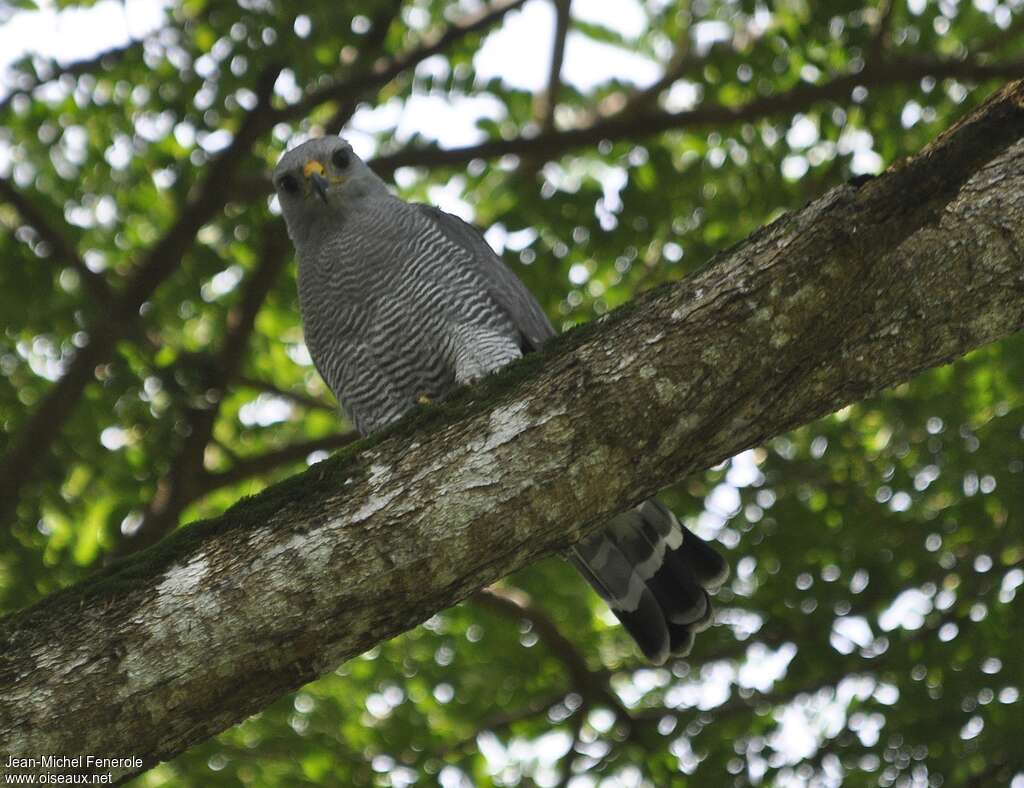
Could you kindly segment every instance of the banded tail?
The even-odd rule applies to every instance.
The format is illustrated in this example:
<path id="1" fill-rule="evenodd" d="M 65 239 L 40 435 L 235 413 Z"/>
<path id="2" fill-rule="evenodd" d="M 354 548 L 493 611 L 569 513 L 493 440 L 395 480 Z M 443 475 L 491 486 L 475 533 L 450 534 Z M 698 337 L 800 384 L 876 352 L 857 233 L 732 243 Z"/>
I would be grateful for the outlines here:
<path id="1" fill-rule="evenodd" d="M 707 592 L 717 590 L 729 576 L 729 569 L 724 559 L 706 542 L 685 528 L 671 511 L 657 500 L 651 499 L 615 517 L 606 528 L 584 539 L 572 548 L 569 558 L 609 606 L 649 660 L 662 665 L 671 655 L 684 656 L 689 653 L 695 634 L 709 627 L 713 609 Z"/>

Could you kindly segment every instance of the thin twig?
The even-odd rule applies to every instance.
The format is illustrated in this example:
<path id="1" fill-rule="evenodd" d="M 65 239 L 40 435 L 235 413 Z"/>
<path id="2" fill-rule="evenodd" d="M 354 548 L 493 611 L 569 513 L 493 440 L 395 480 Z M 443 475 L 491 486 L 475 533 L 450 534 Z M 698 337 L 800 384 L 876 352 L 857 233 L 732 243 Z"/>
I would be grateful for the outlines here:
<path id="1" fill-rule="evenodd" d="M 307 409 L 323 411 L 335 414 L 339 412 L 337 405 L 310 395 L 281 387 L 271 382 L 244 375 L 237 376 L 236 381 L 238 385 L 268 393 L 281 398 L 289 400 Z"/>
<path id="2" fill-rule="evenodd" d="M 871 35 L 871 42 L 868 48 L 868 55 L 870 59 L 877 60 L 882 57 L 889 43 L 889 32 L 891 28 L 895 5 L 895 0 L 881 0 Z"/>
<path id="3" fill-rule="evenodd" d="M 484 721 L 473 733 L 449 744 L 444 745 L 437 750 L 435 754 L 442 757 L 449 754 L 464 752 L 476 743 L 477 738 L 484 732 L 498 733 L 518 723 L 546 713 L 565 698 L 565 692 L 557 692 L 535 700 L 522 708 L 500 712 Z"/>
<path id="4" fill-rule="evenodd" d="M 570 640 L 563 635 L 554 620 L 523 591 L 515 588 L 493 586 L 477 593 L 471 599 L 475 604 L 500 614 L 530 621 L 534 631 L 551 653 L 563 663 L 574 689 L 593 705 L 604 704 L 610 705 L 619 720 L 628 725 L 631 721 L 631 715 L 609 684 L 607 672 L 589 668 L 583 655 Z"/>
<path id="5" fill-rule="evenodd" d="M 336 450 L 355 442 L 360 436 L 355 430 L 286 445 L 266 452 L 262 454 L 239 458 L 233 466 L 223 471 L 205 473 L 197 483 L 197 498 L 208 494 L 214 490 L 267 474 L 284 466 L 303 460 L 314 452 Z"/>
<path id="6" fill-rule="evenodd" d="M 553 0 L 556 15 L 556 19 L 551 58 L 546 86 L 541 98 L 541 106 L 539 114 L 542 130 L 549 132 L 555 129 L 555 116 L 562 83 L 561 75 L 564 58 L 566 41 L 571 21 L 571 0 Z"/>
<path id="7" fill-rule="evenodd" d="M 566 788 L 573 776 L 572 767 L 575 761 L 576 751 L 582 740 L 582 731 L 590 708 L 584 698 L 579 708 L 573 712 L 572 734 L 568 750 L 562 757 L 557 765 L 560 775 L 556 788 Z"/>

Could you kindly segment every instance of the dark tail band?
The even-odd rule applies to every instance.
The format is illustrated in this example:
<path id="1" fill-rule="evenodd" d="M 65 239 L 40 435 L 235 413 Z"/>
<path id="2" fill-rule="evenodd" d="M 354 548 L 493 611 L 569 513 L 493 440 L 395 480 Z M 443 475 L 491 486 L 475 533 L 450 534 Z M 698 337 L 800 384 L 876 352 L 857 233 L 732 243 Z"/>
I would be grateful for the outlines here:
<path id="1" fill-rule="evenodd" d="M 685 528 L 671 511 L 655 499 L 650 499 L 614 518 L 606 528 L 584 539 L 571 550 L 569 558 L 605 601 L 640 647 L 646 657 L 656 664 L 663 664 L 670 655 L 684 656 L 690 652 L 695 634 L 709 627 L 713 611 L 708 592 L 717 590 L 728 577 L 729 569 L 724 559 L 706 542 Z"/>

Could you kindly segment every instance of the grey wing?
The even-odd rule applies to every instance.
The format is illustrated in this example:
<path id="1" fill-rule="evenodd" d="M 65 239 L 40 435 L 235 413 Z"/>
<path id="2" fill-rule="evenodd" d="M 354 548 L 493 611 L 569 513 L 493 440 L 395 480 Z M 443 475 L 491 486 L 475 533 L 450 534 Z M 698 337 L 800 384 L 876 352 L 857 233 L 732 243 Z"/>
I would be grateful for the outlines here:
<path id="1" fill-rule="evenodd" d="M 556 334 L 554 329 L 534 296 L 489 245 L 477 229 L 460 218 L 435 207 L 424 204 L 415 204 L 416 208 L 426 215 L 443 234 L 450 241 L 468 252 L 487 282 L 489 295 L 514 323 L 521 337 L 523 353 L 535 350 Z"/>

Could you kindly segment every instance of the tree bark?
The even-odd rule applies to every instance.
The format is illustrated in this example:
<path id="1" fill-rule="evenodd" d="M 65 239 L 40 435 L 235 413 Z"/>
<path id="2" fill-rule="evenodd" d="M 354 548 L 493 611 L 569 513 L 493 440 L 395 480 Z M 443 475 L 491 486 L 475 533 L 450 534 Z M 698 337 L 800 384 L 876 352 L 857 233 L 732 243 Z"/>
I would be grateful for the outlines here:
<path id="1" fill-rule="evenodd" d="M 138 756 L 140 763 L 106 770 L 123 779 L 176 755 L 384 639 L 400 633 L 508 573 L 565 547 L 613 514 L 698 469 L 1024 328 L 1024 82 L 1009 85 L 916 157 L 859 186 L 846 185 L 766 227 L 695 274 L 554 342 L 550 350 L 530 358 L 236 506 L 221 517 L 182 529 L 154 547 L 0 622 L 0 751 L 22 759 L 48 755 Z"/>

